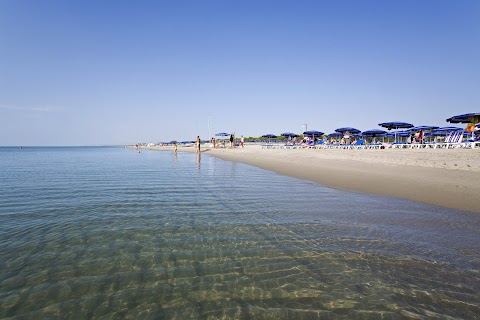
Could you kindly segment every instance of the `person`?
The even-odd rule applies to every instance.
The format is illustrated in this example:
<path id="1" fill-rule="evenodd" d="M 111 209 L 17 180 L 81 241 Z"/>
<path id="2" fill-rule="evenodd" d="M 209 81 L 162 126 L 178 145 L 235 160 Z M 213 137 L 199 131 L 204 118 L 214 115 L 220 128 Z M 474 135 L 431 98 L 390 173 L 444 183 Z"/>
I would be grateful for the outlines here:
<path id="1" fill-rule="evenodd" d="M 417 141 L 422 144 L 423 144 L 423 131 L 421 131 L 423 130 L 419 131 Z"/>
<path id="2" fill-rule="evenodd" d="M 350 133 L 349 131 L 345 131 L 343 138 L 344 138 L 344 143 L 346 144 L 350 144 Z"/>
<path id="3" fill-rule="evenodd" d="M 212 142 L 214 150 L 216 147 L 216 141 L 215 137 L 212 137 Z"/>
<path id="4" fill-rule="evenodd" d="M 197 148 L 197 152 L 200 152 L 200 148 L 201 140 L 199 136 L 197 136 L 196 141 Z"/>
<path id="5" fill-rule="evenodd" d="M 173 146 L 174 146 L 174 152 L 176 155 L 177 151 L 177 145 L 175 142 Z"/>
<path id="6" fill-rule="evenodd" d="M 244 148 L 244 139 L 243 135 L 241 135 L 241 139 L 240 143 L 242 148 Z"/>
<path id="7" fill-rule="evenodd" d="M 415 134 L 412 134 L 408 136 L 407 140 L 407 144 L 410 144 L 414 142 L 415 140 Z"/>
<path id="8" fill-rule="evenodd" d="M 232 132 L 230 135 L 229 141 L 230 139 L 230 148 L 233 148 L 233 145 L 234 137 Z"/>

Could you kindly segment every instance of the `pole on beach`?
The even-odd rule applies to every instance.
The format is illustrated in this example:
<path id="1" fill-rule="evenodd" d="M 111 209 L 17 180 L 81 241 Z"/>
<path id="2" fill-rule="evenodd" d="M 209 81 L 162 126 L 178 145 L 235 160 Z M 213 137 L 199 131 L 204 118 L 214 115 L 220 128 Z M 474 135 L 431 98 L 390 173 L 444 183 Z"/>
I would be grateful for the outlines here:
<path id="1" fill-rule="evenodd" d="M 208 121 L 208 138 L 209 136 L 208 140 L 211 141 L 212 137 L 211 132 L 212 132 L 211 128 L 212 130 L 212 126 L 211 124 L 212 120 L 212 116 L 210 115 L 209 114 Z"/>

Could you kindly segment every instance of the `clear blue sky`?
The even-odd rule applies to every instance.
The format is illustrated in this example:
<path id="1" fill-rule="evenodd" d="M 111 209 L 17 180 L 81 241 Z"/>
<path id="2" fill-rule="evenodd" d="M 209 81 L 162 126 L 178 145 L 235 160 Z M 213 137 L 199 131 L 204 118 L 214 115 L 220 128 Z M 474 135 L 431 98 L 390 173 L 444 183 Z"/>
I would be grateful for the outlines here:
<path id="1" fill-rule="evenodd" d="M 266 133 L 301 132 L 304 123 L 309 129 L 331 132 L 337 127 L 352 126 L 362 130 L 378 128 L 377 123 L 388 121 L 404 121 L 419 125 L 447 125 L 444 119 L 457 114 L 480 111 L 480 1 L 476 0 L 350 0 L 304 0 L 130 1 L 106 0 L 100 1 L 0 0 L 0 145 L 95 145 L 194 139 L 198 135 L 207 139 L 209 118 L 213 133 L 225 131 L 247 136 L 258 136 Z"/>

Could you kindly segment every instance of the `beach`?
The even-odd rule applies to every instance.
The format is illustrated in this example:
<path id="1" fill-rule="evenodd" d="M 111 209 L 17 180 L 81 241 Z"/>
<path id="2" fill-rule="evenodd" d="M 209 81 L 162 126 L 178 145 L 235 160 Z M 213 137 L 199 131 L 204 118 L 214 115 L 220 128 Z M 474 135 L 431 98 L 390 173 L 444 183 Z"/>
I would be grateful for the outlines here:
<path id="1" fill-rule="evenodd" d="M 224 160 L 240 162 L 276 172 L 280 174 L 316 182 L 329 187 L 337 189 L 395 197 L 444 207 L 465 210 L 480 213 L 480 198 L 478 194 L 480 190 L 480 148 L 472 149 L 398 149 L 364 150 L 326 149 L 315 150 L 309 149 L 264 149 L 256 145 L 248 145 L 244 148 L 236 148 L 204 149 L 207 154 Z M 191 148 L 183 148 L 178 151 L 187 150 Z"/>

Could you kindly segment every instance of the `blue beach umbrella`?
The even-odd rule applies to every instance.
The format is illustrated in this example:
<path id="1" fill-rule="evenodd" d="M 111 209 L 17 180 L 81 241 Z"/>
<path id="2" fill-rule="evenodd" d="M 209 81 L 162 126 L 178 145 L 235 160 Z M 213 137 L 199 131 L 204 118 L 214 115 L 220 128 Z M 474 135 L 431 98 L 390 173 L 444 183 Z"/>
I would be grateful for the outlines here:
<path id="1" fill-rule="evenodd" d="M 480 113 L 467 113 L 469 114 L 464 114 L 451 117 L 445 120 L 448 122 L 453 123 L 479 123 Z"/>
<path id="2" fill-rule="evenodd" d="M 228 133 L 222 132 L 220 133 L 215 134 L 215 136 L 223 137 L 227 137 L 230 135 Z"/>
<path id="3" fill-rule="evenodd" d="M 344 132 L 348 131 L 352 134 L 356 134 L 361 132 L 361 131 L 355 128 L 349 127 L 345 127 L 341 128 L 335 129 L 336 132 L 344 133 Z"/>
<path id="4" fill-rule="evenodd" d="M 398 129 L 403 129 L 410 128 L 414 127 L 414 125 L 409 123 L 403 122 L 385 122 L 383 123 L 377 124 L 382 127 L 387 128 L 387 130 Z"/>
<path id="5" fill-rule="evenodd" d="M 431 135 L 434 136 L 446 136 L 451 132 L 456 131 L 463 130 L 463 128 L 457 127 L 441 127 L 431 131 Z"/>
<path id="6" fill-rule="evenodd" d="M 314 130 L 311 130 L 303 132 L 303 135 L 310 136 L 320 136 L 324 134 L 325 133 L 318 131 Z"/>
<path id="7" fill-rule="evenodd" d="M 264 134 L 266 135 L 262 135 L 262 137 L 271 138 L 277 138 L 277 136 L 273 134 Z"/>
<path id="8" fill-rule="evenodd" d="M 440 128 L 437 126 L 416 126 L 408 129 L 410 130 L 408 131 L 416 131 L 414 132 L 421 131 L 425 131 L 437 129 Z"/>
<path id="9" fill-rule="evenodd" d="M 334 132 L 329 134 L 328 133 L 328 137 L 340 137 L 344 135 L 340 132 Z"/>
<path id="10" fill-rule="evenodd" d="M 281 133 L 281 136 L 288 137 L 298 137 L 298 135 L 294 133 L 288 132 L 284 132 L 286 133 Z"/>
<path id="11" fill-rule="evenodd" d="M 465 114 L 454 116 L 445 120 L 448 122 L 453 123 L 471 123 L 478 127 L 477 125 L 480 124 L 480 113 L 467 113 L 469 114 Z M 471 131 L 472 135 L 472 139 L 473 139 L 475 134 L 473 129 L 473 131 Z"/>
<path id="12" fill-rule="evenodd" d="M 266 134 L 261 136 L 269 139 L 269 143 L 271 138 L 272 139 L 273 139 L 278 137 L 274 134 Z"/>
<path id="13" fill-rule="evenodd" d="M 390 130 L 395 129 L 406 129 L 414 127 L 414 125 L 409 123 L 403 122 L 399 122 L 396 121 L 392 122 L 386 122 L 378 124 L 380 126 L 385 128 L 390 131 Z M 395 133 L 395 137 L 394 142 L 396 142 L 396 131 Z"/>
<path id="14" fill-rule="evenodd" d="M 318 131 L 314 130 L 311 130 L 303 132 L 303 135 L 308 136 L 312 136 L 314 142 L 315 140 L 315 136 L 321 136 L 325 133 Z"/>
<path id="15" fill-rule="evenodd" d="M 385 138 L 387 133 L 386 131 L 378 129 L 370 129 L 372 130 L 367 130 L 362 132 L 362 136 L 367 137 L 373 137 L 371 138 L 380 137 Z M 384 139 L 382 139 L 383 141 L 384 143 Z M 375 140 L 374 138 L 373 140 Z"/>
<path id="16" fill-rule="evenodd" d="M 363 130 L 362 135 L 367 136 L 371 136 L 373 137 L 384 134 L 387 134 L 387 132 L 383 130 L 376 129 L 372 129 L 370 130 L 364 131 Z"/>
<path id="17" fill-rule="evenodd" d="M 214 135 L 224 142 L 226 142 L 222 140 L 228 139 L 227 138 L 231 135 L 225 132 L 220 132 L 222 133 L 218 133 Z"/>
<path id="18" fill-rule="evenodd" d="M 407 137 L 411 135 L 411 133 L 407 131 L 400 131 L 396 132 L 396 135 L 402 137 Z"/>
<path id="19" fill-rule="evenodd" d="M 443 131 L 448 132 L 460 130 L 463 130 L 463 128 L 458 127 L 454 127 L 448 126 L 450 127 L 441 127 L 434 130 L 436 132 Z"/>
<path id="20" fill-rule="evenodd" d="M 393 133 L 384 133 L 386 134 L 382 134 L 379 136 L 388 137 L 395 137 L 395 134 Z"/>

